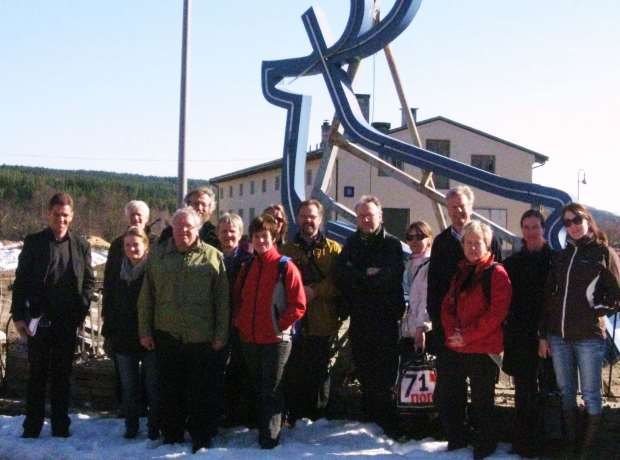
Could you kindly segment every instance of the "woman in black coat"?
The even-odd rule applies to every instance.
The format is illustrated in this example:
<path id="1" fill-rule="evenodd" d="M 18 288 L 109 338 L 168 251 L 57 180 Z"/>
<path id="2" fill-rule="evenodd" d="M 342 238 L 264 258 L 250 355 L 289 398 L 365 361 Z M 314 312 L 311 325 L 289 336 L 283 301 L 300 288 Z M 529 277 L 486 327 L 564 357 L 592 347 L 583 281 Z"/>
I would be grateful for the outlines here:
<path id="1" fill-rule="evenodd" d="M 143 229 L 134 226 L 129 228 L 123 236 L 123 245 L 124 255 L 117 269 L 109 271 L 104 294 L 103 316 L 104 320 L 103 334 L 110 343 L 117 361 L 122 390 L 122 401 L 126 419 L 126 431 L 124 437 L 128 439 L 135 438 L 139 430 L 141 373 L 144 377 L 144 387 L 148 401 L 148 437 L 152 440 L 159 438 L 159 390 L 156 358 L 154 350 L 147 350 L 141 346 L 138 335 L 138 317 L 136 305 L 142 284 L 149 246 L 149 239 Z"/>
<path id="2" fill-rule="evenodd" d="M 545 283 L 549 272 L 552 254 L 552 250 L 544 239 L 544 217 L 538 210 L 530 209 L 522 215 L 520 223 L 523 239 L 523 248 L 508 258 L 504 264 L 512 282 L 513 296 L 504 331 L 504 350 L 503 370 L 514 378 L 515 388 L 515 426 L 513 442 L 513 451 L 523 457 L 534 457 L 542 446 L 543 434 L 539 431 L 538 384 L 538 373 L 540 362 L 538 355 L 538 327 L 542 312 Z"/>

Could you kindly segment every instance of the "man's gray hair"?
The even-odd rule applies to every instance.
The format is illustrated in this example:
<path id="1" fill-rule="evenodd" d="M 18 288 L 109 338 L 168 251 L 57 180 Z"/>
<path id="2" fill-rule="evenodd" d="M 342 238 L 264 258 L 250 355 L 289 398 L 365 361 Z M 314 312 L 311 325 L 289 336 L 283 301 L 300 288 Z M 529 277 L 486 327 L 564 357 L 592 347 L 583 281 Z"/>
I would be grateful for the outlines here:
<path id="1" fill-rule="evenodd" d="M 357 213 L 358 212 L 358 208 L 365 204 L 367 204 L 371 203 L 375 204 L 380 211 L 382 211 L 382 206 L 380 201 L 377 196 L 369 195 L 363 195 L 356 203 L 354 207 L 354 211 Z"/>
<path id="2" fill-rule="evenodd" d="M 488 250 L 491 250 L 491 246 L 492 242 L 493 234 L 491 227 L 485 223 L 481 222 L 477 220 L 473 220 L 465 225 L 462 233 L 464 243 L 465 237 L 469 234 L 473 234 L 481 236 L 486 245 Z"/>
<path id="3" fill-rule="evenodd" d="M 131 200 L 125 205 L 124 210 L 125 215 L 129 218 L 131 211 L 135 210 L 142 211 L 142 213 L 145 217 L 145 221 L 149 220 L 150 209 L 146 202 L 139 200 Z"/>
<path id="4" fill-rule="evenodd" d="M 460 185 L 450 189 L 446 194 L 446 201 L 457 195 L 461 195 L 466 198 L 469 204 L 473 206 L 475 197 L 473 191 L 469 186 L 465 185 Z"/>
<path id="5" fill-rule="evenodd" d="M 202 220 L 196 211 L 192 207 L 189 206 L 176 210 L 172 217 L 172 224 L 173 226 L 178 219 L 183 216 L 187 216 L 188 220 L 192 223 L 194 227 L 198 228 L 202 225 Z"/>
<path id="6" fill-rule="evenodd" d="M 243 220 L 238 214 L 226 212 L 227 213 L 222 214 L 218 220 L 217 228 L 219 232 L 220 225 L 225 223 L 233 225 L 237 228 L 240 234 L 243 234 L 244 228 Z"/>

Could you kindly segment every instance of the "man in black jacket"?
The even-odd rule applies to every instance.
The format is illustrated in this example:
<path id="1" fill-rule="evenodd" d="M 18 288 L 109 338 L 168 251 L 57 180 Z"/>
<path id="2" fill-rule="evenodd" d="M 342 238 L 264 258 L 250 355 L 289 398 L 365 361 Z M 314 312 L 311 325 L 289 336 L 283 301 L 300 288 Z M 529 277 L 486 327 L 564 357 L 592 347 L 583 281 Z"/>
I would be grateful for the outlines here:
<path id="1" fill-rule="evenodd" d="M 51 415 L 52 435 L 58 437 L 70 437 L 68 410 L 70 391 L 70 378 L 78 328 L 88 312 L 95 282 L 91 261 L 90 246 L 85 240 L 68 231 L 73 217 L 73 201 L 70 195 L 58 192 L 50 199 L 47 217 L 49 227 L 42 231 L 27 236 L 19 258 L 14 285 L 11 311 L 15 327 L 21 335 L 28 338 L 28 357 L 30 366 L 27 393 L 26 417 L 23 424 L 23 438 L 38 438 L 44 419 L 45 395 L 48 374 L 51 374 Z"/>
<path id="2" fill-rule="evenodd" d="M 459 186 L 449 190 L 446 195 L 447 211 L 452 224 L 434 239 L 431 251 L 428 274 L 427 310 L 432 322 L 432 332 L 429 338 L 428 348 L 430 352 L 436 355 L 437 378 L 434 397 L 443 426 L 447 429 L 450 425 L 447 420 L 443 409 L 452 402 L 442 400 L 442 395 L 445 389 L 444 381 L 449 374 L 448 361 L 445 353 L 451 353 L 445 346 L 445 338 L 441 318 L 441 306 L 444 298 L 449 289 L 450 283 L 457 270 L 457 265 L 464 257 L 461 231 L 470 222 L 473 211 L 474 197 L 473 191 L 467 186 Z M 494 236 L 490 247 L 496 262 L 501 262 L 501 247 Z M 446 433 L 453 441 L 449 443 L 448 450 L 454 450 L 467 446 L 467 440 L 454 440 L 450 433 Z"/>
<path id="3" fill-rule="evenodd" d="M 382 223 L 382 211 L 380 201 L 375 196 L 363 196 L 355 207 L 357 218 L 358 230 L 349 237 L 337 261 L 335 273 L 337 286 L 349 305 L 351 319 L 350 330 L 353 357 L 362 388 L 364 409 L 369 420 L 378 423 L 389 437 L 397 435 L 397 420 L 391 390 L 396 378 L 398 363 L 398 323 L 404 312 L 404 298 L 402 284 L 404 260 L 401 242 L 385 232 Z"/>

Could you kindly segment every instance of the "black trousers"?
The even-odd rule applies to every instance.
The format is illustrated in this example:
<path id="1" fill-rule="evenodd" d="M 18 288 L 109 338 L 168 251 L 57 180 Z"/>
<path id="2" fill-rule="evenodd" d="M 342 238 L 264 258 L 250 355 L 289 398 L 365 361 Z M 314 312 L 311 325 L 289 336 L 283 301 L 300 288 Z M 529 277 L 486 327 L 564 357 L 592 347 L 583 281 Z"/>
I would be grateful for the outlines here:
<path id="1" fill-rule="evenodd" d="M 241 345 L 243 356 L 250 373 L 253 387 L 257 396 L 257 405 L 259 436 L 259 445 L 269 448 L 278 443 L 282 422 L 282 416 L 285 406 L 283 387 L 283 376 L 285 367 L 291 352 L 291 342 L 282 342 L 271 344 L 259 344 L 249 343 L 242 340 Z"/>
<path id="2" fill-rule="evenodd" d="M 286 403 L 289 419 L 293 422 L 304 417 L 315 420 L 324 416 L 324 412 L 329 400 L 330 386 L 330 362 L 337 351 L 334 346 L 334 337 L 328 336 L 302 336 L 294 338 L 291 355 L 286 367 L 285 382 Z"/>
<path id="3" fill-rule="evenodd" d="M 238 425 L 245 425 L 249 427 L 256 426 L 256 415 L 255 411 L 256 399 L 251 383 L 249 372 L 242 355 L 240 338 L 237 330 L 233 328 L 230 335 L 228 346 L 228 360 L 226 368 L 224 391 L 224 407 L 226 423 L 231 426 Z"/>
<path id="4" fill-rule="evenodd" d="M 154 335 L 160 375 L 161 425 L 164 442 L 181 442 L 186 426 L 194 444 L 204 444 L 217 434 L 217 426 L 221 416 L 222 386 L 226 355 L 223 350 L 217 351 L 213 350 L 210 343 L 184 343 L 164 332 L 156 331 Z"/>
<path id="5" fill-rule="evenodd" d="M 379 327 L 372 333 L 365 329 L 361 329 L 352 321 L 350 332 L 353 358 L 358 377 L 361 383 L 363 407 L 368 420 L 377 423 L 386 431 L 391 430 L 397 426 L 398 420 L 393 395 L 393 389 L 396 381 L 398 369 L 398 327 L 396 323 L 387 327 Z"/>
<path id="6" fill-rule="evenodd" d="M 498 372 L 498 368 L 494 361 L 486 354 L 458 353 L 446 348 L 441 354 L 442 379 L 439 406 L 440 417 L 449 442 L 458 443 L 467 443 L 467 434 L 465 426 L 467 399 L 467 379 L 469 379 L 471 392 L 471 424 L 475 431 L 474 443 L 478 445 L 487 445 L 496 443 L 496 436 L 494 426 L 494 417 L 495 407 L 494 403 L 495 385 Z"/>
<path id="7" fill-rule="evenodd" d="M 24 429 L 33 433 L 39 433 L 43 424 L 45 413 L 45 401 L 47 382 L 51 379 L 51 391 L 50 396 L 52 412 L 51 417 L 52 433 L 67 431 L 70 424 L 68 413 L 70 394 L 70 378 L 76 342 L 76 328 L 59 321 L 48 327 L 39 327 L 34 337 L 28 337 L 29 376 L 27 390 L 26 417 L 23 424 Z"/>

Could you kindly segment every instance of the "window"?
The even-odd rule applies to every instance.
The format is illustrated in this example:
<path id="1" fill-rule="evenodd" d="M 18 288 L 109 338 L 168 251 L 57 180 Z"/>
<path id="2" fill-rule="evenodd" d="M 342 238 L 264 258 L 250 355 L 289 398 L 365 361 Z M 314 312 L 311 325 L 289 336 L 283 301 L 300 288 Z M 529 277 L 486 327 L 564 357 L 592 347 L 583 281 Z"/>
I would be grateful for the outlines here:
<path id="1" fill-rule="evenodd" d="M 312 170 L 308 169 L 307 171 L 306 169 L 306 184 L 307 186 L 311 186 L 313 184 L 312 179 Z"/>
<path id="2" fill-rule="evenodd" d="M 244 187 L 242 186 L 245 184 L 241 183 L 239 185 L 239 195 L 240 197 L 243 196 L 243 191 Z"/>
<path id="3" fill-rule="evenodd" d="M 426 150 L 428 150 L 446 157 L 450 157 L 450 140 L 436 139 L 427 139 L 426 144 Z M 434 174 L 433 179 L 434 184 L 436 189 L 450 189 L 449 179 L 446 177 Z"/>
<path id="4" fill-rule="evenodd" d="M 262 179 L 262 182 L 261 187 L 262 193 L 266 193 L 267 189 L 267 181 L 266 179 Z"/>
<path id="5" fill-rule="evenodd" d="M 224 188 L 222 187 L 218 187 L 218 199 L 223 199 L 224 197 Z"/>
<path id="6" fill-rule="evenodd" d="M 233 187 L 231 184 L 229 187 L 229 197 L 232 198 L 233 196 Z"/>
<path id="7" fill-rule="evenodd" d="M 242 209 L 238 209 L 238 213 L 239 217 L 243 218 L 244 210 Z"/>
<path id="8" fill-rule="evenodd" d="M 471 165 L 475 167 L 489 172 L 495 174 L 496 172 L 496 159 L 495 155 L 471 155 Z"/>
<path id="9" fill-rule="evenodd" d="M 398 160 L 392 157 L 391 159 L 388 155 L 383 154 L 379 154 L 380 158 L 388 163 L 392 164 L 395 167 L 401 170 L 404 170 L 404 164 L 402 160 Z M 383 176 L 381 177 L 389 176 L 389 174 L 388 173 L 381 170 L 378 171 L 378 176 Z"/>
<path id="10" fill-rule="evenodd" d="M 255 217 L 255 208 L 249 208 L 249 218 L 251 222 Z"/>
<path id="11" fill-rule="evenodd" d="M 279 191 L 280 189 L 280 176 L 276 176 L 274 182 L 274 189 L 275 191 Z"/>
<path id="12" fill-rule="evenodd" d="M 255 184 L 254 180 L 251 180 L 250 183 L 250 194 L 253 195 L 254 195 L 255 191 Z"/>
<path id="13" fill-rule="evenodd" d="M 496 224 L 504 228 L 507 228 L 507 210 L 502 208 L 475 208 L 475 212 L 486 218 L 490 220 Z"/>

